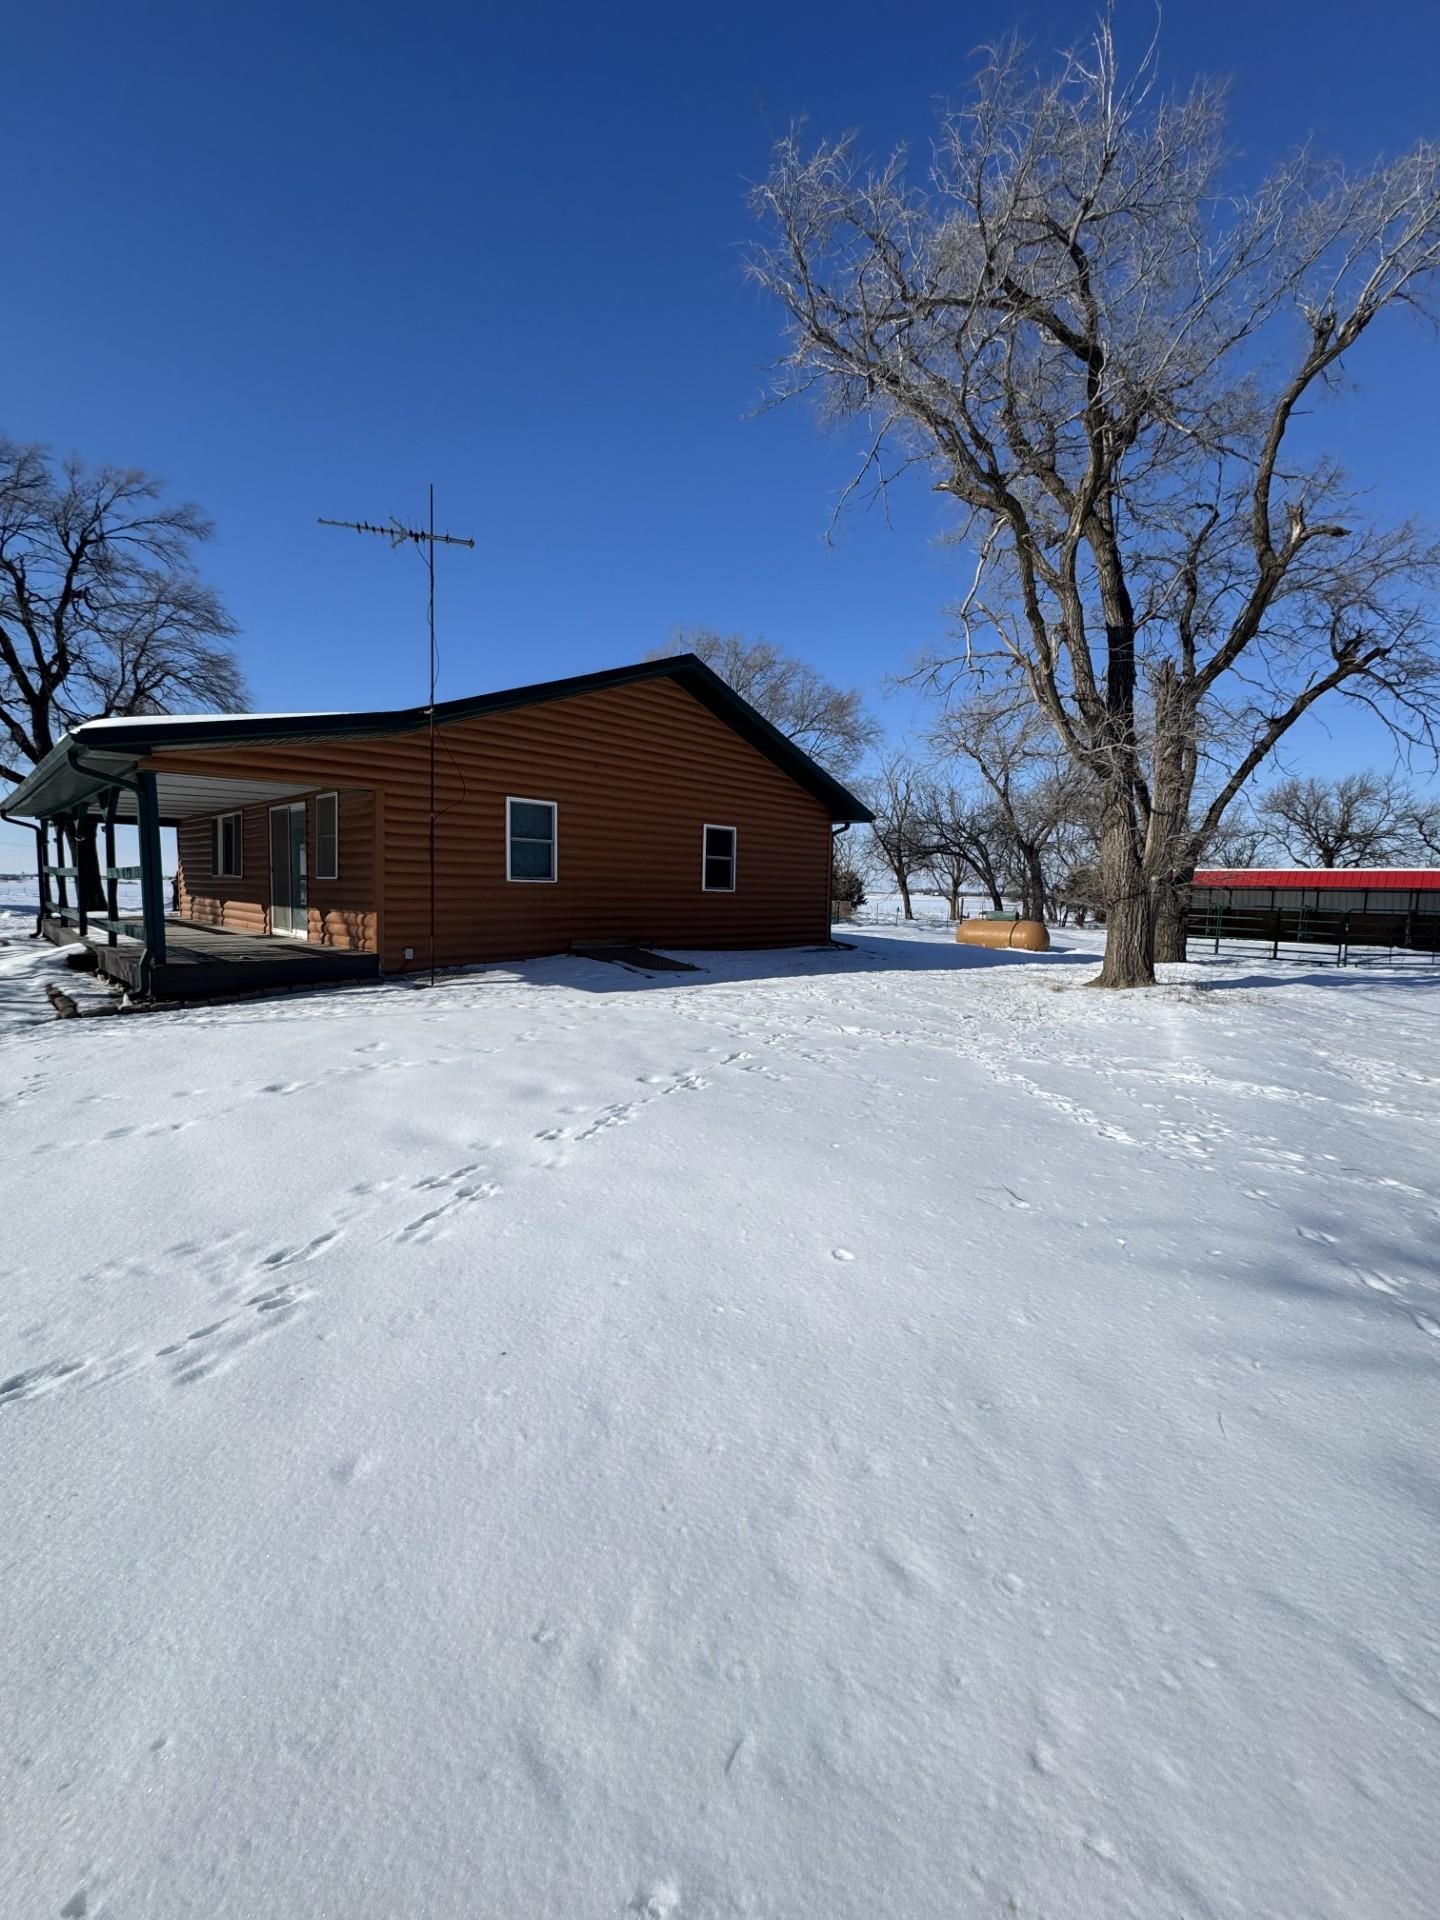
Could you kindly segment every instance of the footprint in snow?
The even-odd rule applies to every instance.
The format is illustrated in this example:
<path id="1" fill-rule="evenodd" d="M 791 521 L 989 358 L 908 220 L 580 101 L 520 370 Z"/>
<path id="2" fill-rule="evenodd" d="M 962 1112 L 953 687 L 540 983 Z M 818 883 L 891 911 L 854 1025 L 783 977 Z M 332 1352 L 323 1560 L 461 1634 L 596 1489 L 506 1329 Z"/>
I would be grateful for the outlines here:
<path id="1" fill-rule="evenodd" d="M 348 1486 L 370 1474 L 374 1465 L 373 1457 L 363 1452 L 342 1458 L 331 1467 L 329 1477 L 337 1486 Z"/>
<path id="2" fill-rule="evenodd" d="M 680 1891 L 675 1881 L 667 1880 L 639 1890 L 629 1904 L 629 1911 L 641 1916 L 641 1920 L 674 1920 L 680 1911 Z"/>
<path id="3" fill-rule="evenodd" d="M 1400 1297 L 1403 1293 L 1402 1287 L 1388 1277 L 1377 1272 L 1358 1270 L 1358 1277 L 1366 1287 L 1391 1297 Z"/>
<path id="4" fill-rule="evenodd" d="M 980 1189 L 978 1196 L 989 1204 L 1004 1210 L 1033 1211 L 1032 1204 L 1010 1188 L 1002 1186 Z"/>
<path id="5" fill-rule="evenodd" d="M 89 1364 L 84 1358 L 52 1362 L 20 1372 L 0 1382 L 0 1405 L 31 1399 L 57 1384 L 82 1371 Z"/>
<path id="6" fill-rule="evenodd" d="M 841 1263 L 853 1262 L 857 1256 L 851 1251 L 843 1247 L 838 1247 L 831 1250 L 831 1258 Z"/>
<path id="7" fill-rule="evenodd" d="M 273 1271 L 295 1263 L 314 1259 L 340 1237 L 338 1230 L 333 1230 L 321 1234 L 299 1247 L 280 1247 L 265 1255 L 259 1263 L 261 1270 Z"/>
<path id="8" fill-rule="evenodd" d="M 269 1328 L 285 1320 L 298 1311 L 307 1296 L 303 1290 L 283 1282 L 250 1296 L 245 1303 L 250 1312 L 229 1316 L 195 1330 L 182 1340 L 157 1350 L 156 1358 L 173 1360 L 172 1378 L 175 1385 L 191 1385 L 228 1369 L 240 1352 Z"/>

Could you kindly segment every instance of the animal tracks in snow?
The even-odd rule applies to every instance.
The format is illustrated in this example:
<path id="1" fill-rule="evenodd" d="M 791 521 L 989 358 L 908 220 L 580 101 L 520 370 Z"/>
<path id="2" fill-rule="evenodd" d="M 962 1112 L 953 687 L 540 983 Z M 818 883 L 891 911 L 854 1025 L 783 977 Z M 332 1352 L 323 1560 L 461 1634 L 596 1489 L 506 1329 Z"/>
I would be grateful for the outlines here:
<path id="1" fill-rule="evenodd" d="M 226 1368 L 241 1351 L 297 1310 L 305 1296 L 304 1291 L 285 1284 L 261 1291 L 245 1303 L 247 1311 L 217 1321 L 192 1332 L 183 1341 L 157 1350 L 156 1358 L 173 1360 L 172 1375 L 175 1385 L 190 1385 Z"/>
<path id="2" fill-rule="evenodd" d="M 0 1407 L 30 1401 L 60 1389 L 97 1387 L 130 1378 L 154 1362 L 167 1363 L 173 1384 L 187 1385 L 225 1370 L 243 1350 L 296 1315 L 311 1292 L 292 1281 L 275 1279 L 280 1272 L 318 1260 L 342 1238 L 343 1229 L 336 1226 L 299 1245 L 282 1245 L 248 1259 L 236 1260 L 233 1235 L 207 1247 L 196 1241 L 181 1241 L 164 1249 L 164 1255 L 172 1264 L 210 1254 L 210 1271 L 205 1274 L 215 1304 L 239 1303 L 211 1316 L 176 1339 L 148 1352 L 128 1347 L 104 1355 L 57 1358 L 13 1373 L 0 1382 Z M 140 1265 L 133 1260 L 98 1270 L 93 1278 L 103 1281 L 128 1278 Z"/>
<path id="3" fill-rule="evenodd" d="M 433 1205 L 401 1226 L 392 1237 L 401 1243 L 415 1243 L 433 1238 L 444 1221 L 477 1201 L 494 1198 L 504 1189 L 492 1180 L 474 1178 L 481 1170 L 481 1162 L 464 1164 L 449 1173 L 424 1177 L 413 1185 L 411 1192 L 444 1196 Z"/>
<path id="4" fill-rule="evenodd" d="M 244 1350 L 299 1314 L 312 1290 L 297 1284 L 292 1274 L 321 1260 L 337 1247 L 354 1219 L 369 1216 L 385 1239 L 415 1248 L 442 1236 L 469 1209 L 505 1191 L 483 1160 L 474 1159 L 403 1185 L 391 1177 L 358 1182 L 347 1189 L 351 1211 L 311 1238 L 248 1251 L 240 1233 L 179 1241 L 164 1248 L 158 1257 L 163 1269 L 191 1269 L 208 1290 L 210 1310 L 185 1331 L 157 1348 L 128 1347 L 98 1354 L 63 1354 L 0 1377 L 0 1407 L 32 1401 L 62 1388 L 98 1386 L 134 1375 L 158 1361 L 166 1366 L 175 1385 L 189 1385 L 226 1370 Z M 587 1111 L 573 1124 L 544 1129 L 535 1139 L 572 1150 L 639 1119 L 649 1107 L 677 1093 L 704 1091 L 712 1082 L 699 1069 L 687 1067 L 638 1077 L 639 1096 Z M 44 1143 L 37 1153 L 171 1134 L 196 1123 L 183 1120 L 110 1129 L 96 1141 Z M 110 1288 L 154 1279 L 154 1255 L 109 1262 L 89 1277 Z M 783 1080 L 746 1050 L 712 1049 L 714 1065 Z M 387 1230 L 385 1215 L 406 1193 L 423 1202 L 422 1209 Z M 254 1091 L 287 1098 L 317 1083 L 300 1079 L 276 1079 Z M 563 1165 L 563 1154 L 546 1164 Z"/>
<path id="5" fill-rule="evenodd" d="M 342 1236 L 337 1229 L 322 1233 L 300 1247 L 280 1247 L 262 1257 L 261 1267 L 271 1271 L 297 1263 L 315 1259 Z"/>
<path id="6" fill-rule="evenodd" d="M 649 1089 L 645 1097 L 612 1104 L 593 1112 L 585 1124 L 573 1127 L 551 1127 L 538 1132 L 533 1138 L 545 1144 L 578 1146 L 614 1129 L 632 1123 L 658 1101 L 678 1092 L 704 1091 L 711 1083 L 695 1069 L 679 1070 L 668 1076 L 651 1074 L 639 1076 L 639 1084 Z M 718 1063 L 722 1066 L 736 1064 L 749 1059 L 749 1055 L 734 1053 L 726 1056 Z"/>
<path id="7" fill-rule="evenodd" d="M 131 1139 L 150 1140 L 182 1132 L 197 1123 L 187 1118 L 173 1121 L 114 1127 L 90 1140 L 56 1140 L 37 1143 L 30 1151 L 36 1156 L 60 1152 L 67 1153 L 84 1152 L 107 1144 Z"/>
<path id="8" fill-rule="evenodd" d="M 53 1361 L 19 1372 L 0 1382 L 0 1405 L 32 1399 L 84 1371 L 90 1363 L 84 1359 Z"/>

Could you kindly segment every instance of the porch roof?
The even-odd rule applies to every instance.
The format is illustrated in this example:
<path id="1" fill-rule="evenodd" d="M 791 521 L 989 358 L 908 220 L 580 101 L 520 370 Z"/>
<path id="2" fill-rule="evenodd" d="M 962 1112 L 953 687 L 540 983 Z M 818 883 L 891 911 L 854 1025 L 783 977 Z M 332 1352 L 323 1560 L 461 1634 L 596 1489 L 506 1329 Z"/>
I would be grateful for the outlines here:
<path id="1" fill-rule="evenodd" d="M 90 727 L 82 727 L 67 737 L 5 802 L 4 814 L 36 818 L 75 812 L 102 812 L 105 794 L 119 782 L 132 781 L 143 755 L 133 751 L 96 751 L 89 746 Z M 278 799 L 306 790 L 303 784 L 160 770 L 156 772 L 157 810 L 162 823 L 170 824 L 193 815 L 205 815 Z M 120 786 L 115 818 L 131 824 L 139 819 L 137 796 L 132 786 Z"/>
<path id="2" fill-rule="evenodd" d="M 91 721 L 74 727 L 0 806 L 6 816 L 41 818 L 86 807 L 115 780 L 130 777 L 142 759 L 155 768 L 159 816 L 167 821 L 288 794 L 303 788 L 165 772 L 162 759 L 166 749 L 200 750 L 245 744 L 334 740 L 424 729 L 431 719 L 428 707 L 373 712 L 127 717 Z M 865 805 L 767 720 L 693 653 L 436 704 L 434 715 L 437 725 L 656 678 L 671 678 L 828 808 L 832 821 L 865 822 L 872 818 Z M 134 818 L 133 799 L 127 795 L 118 817 Z"/>

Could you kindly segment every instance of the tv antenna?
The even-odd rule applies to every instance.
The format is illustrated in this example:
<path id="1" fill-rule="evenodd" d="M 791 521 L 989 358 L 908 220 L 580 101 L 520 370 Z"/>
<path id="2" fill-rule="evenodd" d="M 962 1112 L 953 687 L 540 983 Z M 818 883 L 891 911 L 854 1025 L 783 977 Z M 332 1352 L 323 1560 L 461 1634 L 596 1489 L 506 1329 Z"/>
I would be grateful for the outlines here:
<path id="1" fill-rule="evenodd" d="M 345 521 L 318 516 L 318 524 L 388 539 L 395 550 L 410 543 L 423 555 L 428 569 L 428 728 L 428 950 L 430 986 L 435 985 L 436 871 L 436 707 L 437 657 L 435 619 L 435 547 L 443 545 L 475 549 L 475 539 L 435 532 L 433 483 L 428 486 L 428 525 L 424 528 L 411 528 L 393 517 L 385 527 L 362 521 Z"/>

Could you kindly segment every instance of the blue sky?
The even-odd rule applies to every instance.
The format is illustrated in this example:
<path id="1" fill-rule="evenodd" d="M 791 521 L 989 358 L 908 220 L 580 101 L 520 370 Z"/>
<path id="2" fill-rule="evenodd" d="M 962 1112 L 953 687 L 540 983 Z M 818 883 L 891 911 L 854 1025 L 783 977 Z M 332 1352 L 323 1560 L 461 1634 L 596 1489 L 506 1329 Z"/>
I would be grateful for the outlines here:
<path id="1" fill-rule="evenodd" d="M 976 43 L 1017 22 L 1043 42 L 1073 38 L 1093 15 L 1091 6 L 819 5 L 462 7 L 440 3 L 418 11 L 382 6 L 39 5 L 7 19 L 7 294 L 1 422 L 11 434 L 154 470 L 213 514 L 220 532 L 203 563 L 239 620 L 254 703 L 263 709 L 412 703 L 423 697 L 423 580 L 415 557 L 317 527 L 316 516 L 418 515 L 433 478 L 444 523 L 478 538 L 476 553 L 441 556 L 443 695 L 638 658 L 683 622 L 765 634 L 843 681 L 873 688 L 944 631 L 960 568 L 929 495 L 913 492 L 892 519 L 852 515 L 832 546 L 823 535 L 861 436 L 823 431 L 799 409 L 753 417 L 778 339 L 776 315 L 742 279 L 746 183 L 762 174 L 771 137 L 801 113 L 820 131 L 858 127 L 875 147 L 928 133 L 934 96 L 961 90 Z M 1165 11 L 1163 71 L 1178 84 L 1200 69 L 1232 77 L 1236 147 L 1256 171 L 1307 135 L 1356 162 L 1440 132 L 1440 8 L 1431 1 L 1171 0 Z M 1440 520 L 1440 346 L 1399 319 L 1355 363 L 1359 390 L 1335 407 L 1331 442 L 1388 509 Z M 1381 755 L 1380 740 L 1343 720 L 1305 743 L 1312 764 Z M 1150 8 L 1121 4 L 1122 31 L 1148 34 Z M 881 706 L 903 725 L 906 701 Z"/>

